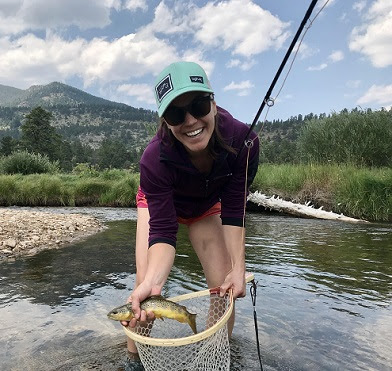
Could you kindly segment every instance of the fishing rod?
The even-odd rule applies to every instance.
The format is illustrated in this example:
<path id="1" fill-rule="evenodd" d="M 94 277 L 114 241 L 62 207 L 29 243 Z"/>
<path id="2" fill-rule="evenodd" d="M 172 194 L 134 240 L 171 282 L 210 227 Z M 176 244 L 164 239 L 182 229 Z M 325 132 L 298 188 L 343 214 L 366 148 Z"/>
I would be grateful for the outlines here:
<path id="1" fill-rule="evenodd" d="M 293 49 L 299 38 L 316 5 L 319 0 L 312 0 L 310 5 L 306 12 L 304 17 L 290 45 L 283 59 L 267 92 L 261 104 L 251 125 L 249 129 L 242 145 L 239 151 L 237 157 L 240 154 L 244 146 L 251 146 L 254 142 L 248 140 L 250 134 L 254 128 L 265 106 L 273 107 L 274 101 L 271 97 L 272 92 L 286 64 L 291 54 Z"/>
<path id="2" fill-rule="evenodd" d="M 237 155 L 238 158 L 244 146 L 248 147 L 248 158 L 249 156 L 249 149 L 253 144 L 253 140 L 248 140 L 249 136 L 256 124 L 265 106 L 266 105 L 270 107 L 274 105 L 274 101 L 271 97 L 272 92 L 288 60 L 291 54 L 293 49 L 299 38 L 316 5 L 318 0 L 312 0 L 310 5 L 286 53 L 264 98 L 249 129 L 245 138 Z M 250 291 L 252 300 L 255 331 L 256 335 L 256 342 L 259 362 L 260 364 L 260 370 L 263 371 L 262 359 L 261 355 L 258 331 L 256 307 L 257 287 L 257 283 L 253 279 L 251 289 Z M 245 216 L 246 195 L 245 197 L 244 208 L 244 218 Z M 324 6 L 328 3 L 328 0 Z"/>

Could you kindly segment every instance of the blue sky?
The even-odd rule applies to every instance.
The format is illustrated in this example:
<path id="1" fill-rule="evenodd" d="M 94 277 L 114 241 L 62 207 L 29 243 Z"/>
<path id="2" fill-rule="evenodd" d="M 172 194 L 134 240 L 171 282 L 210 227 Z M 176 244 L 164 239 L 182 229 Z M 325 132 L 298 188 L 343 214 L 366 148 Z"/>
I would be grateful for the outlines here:
<path id="1" fill-rule="evenodd" d="M 153 87 L 155 76 L 169 63 L 179 60 L 195 61 L 202 65 L 208 73 L 218 104 L 224 107 L 240 120 L 251 123 L 311 1 L 307 0 L 259 0 L 193 1 L 153 0 L 0 0 L 0 84 L 26 89 L 32 85 L 40 85 L 60 81 L 101 97 L 139 107 L 155 110 Z M 268 119 L 285 119 L 298 114 L 339 112 L 343 108 L 351 109 L 356 107 L 378 109 L 392 106 L 392 0 L 330 0 L 306 34 L 290 74 L 274 106 L 268 112 Z M 312 18 L 326 1 L 319 0 Z M 271 96 L 275 97 L 282 83 L 282 77 Z"/>

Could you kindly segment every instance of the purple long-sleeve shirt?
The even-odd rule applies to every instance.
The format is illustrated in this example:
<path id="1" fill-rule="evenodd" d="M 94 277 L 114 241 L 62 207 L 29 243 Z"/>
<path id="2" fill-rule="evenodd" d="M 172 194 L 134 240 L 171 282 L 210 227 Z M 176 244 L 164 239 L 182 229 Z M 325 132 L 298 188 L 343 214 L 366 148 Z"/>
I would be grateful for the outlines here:
<path id="1" fill-rule="evenodd" d="M 243 148 L 238 156 L 225 150 L 221 150 L 213 164 L 211 172 L 207 175 L 200 172 L 193 166 L 183 145 L 175 139 L 173 145 L 162 139 L 162 133 L 158 132 L 152 139 L 144 151 L 140 163 L 140 186 L 147 198 L 150 217 L 150 223 L 149 246 L 159 242 L 167 243 L 175 247 L 178 227 L 177 217 L 188 218 L 200 216 L 220 200 L 222 224 L 242 226 L 243 222 L 246 172 L 246 165 L 248 153 L 248 147 Z M 250 127 L 232 117 L 230 113 L 218 106 L 219 128 L 220 132 L 226 143 L 238 151 L 243 144 Z M 259 142 L 255 133 L 251 132 L 249 138 L 254 140 L 249 152 L 247 187 L 251 184 L 257 171 L 259 151 Z"/>

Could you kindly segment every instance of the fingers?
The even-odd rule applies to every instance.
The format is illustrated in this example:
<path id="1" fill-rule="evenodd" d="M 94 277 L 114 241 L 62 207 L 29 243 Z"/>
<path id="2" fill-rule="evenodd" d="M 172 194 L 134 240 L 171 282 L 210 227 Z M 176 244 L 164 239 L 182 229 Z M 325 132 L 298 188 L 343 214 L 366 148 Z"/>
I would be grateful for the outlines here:
<path id="1" fill-rule="evenodd" d="M 233 286 L 232 285 L 231 283 L 224 282 L 220 287 L 220 297 L 224 297 L 229 289 Z"/>
<path id="2" fill-rule="evenodd" d="M 131 298 L 132 310 L 134 314 L 134 318 L 137 320 L 139 320 L 141 315 L 140 303 L 139 298 L 135 295 L 132 294 L 130 298 Z"/>
<path id="3" fill-rule="evenodd" d="M 239 285 L 237 285 L 234 283 L 229 281 L 225 281 L 220 287 L 220 297 L 224 297 L 228 292 L 231 288 L 233 291 L 233 296 L 234 300 L 241 297 L 245 297 L 246 295 L 246 286 L 245 281 Z"/>

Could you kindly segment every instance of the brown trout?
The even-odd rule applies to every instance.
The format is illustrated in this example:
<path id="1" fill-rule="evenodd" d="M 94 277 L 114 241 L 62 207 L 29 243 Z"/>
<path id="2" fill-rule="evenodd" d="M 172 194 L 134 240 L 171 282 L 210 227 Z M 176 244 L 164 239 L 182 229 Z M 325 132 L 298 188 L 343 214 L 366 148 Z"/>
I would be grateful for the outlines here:
<path id="1" fill-rule="evenodd" d="M 164 319 L 163 317 L 176 320 L 182 323 L 188 323 L 195 334 L 197 333 L 196 324 L 196 314 L 189 313 L 186 307 L 166 299 L 159 295 L 155 295 L 148 298 L 141 302 L 140 307 L 143 310 L 147 312 L 153 312 L 156 318 Z M 115 308 L 107 314 L 108 318 L 119 321 L 130 321 L 134 316 L 131 303 L 128 303 Z"/>

